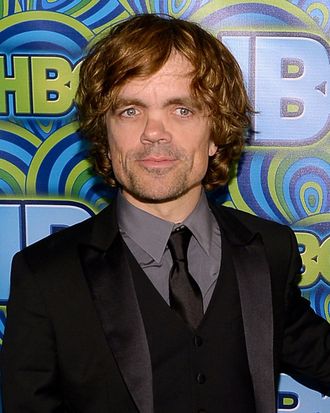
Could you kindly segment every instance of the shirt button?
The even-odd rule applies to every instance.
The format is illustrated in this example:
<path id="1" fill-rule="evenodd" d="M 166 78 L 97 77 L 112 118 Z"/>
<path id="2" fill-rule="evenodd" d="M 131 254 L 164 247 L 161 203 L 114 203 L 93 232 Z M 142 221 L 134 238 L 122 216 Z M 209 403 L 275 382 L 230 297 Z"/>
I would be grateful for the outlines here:
<path id="1" fill-rule="evenodd" d="M 194 336 L 194 344 L 196 347 L 200 347 L 203 343 L 203 339 L 199 336 L 195 335 L 197 336 Z"/>
<path id="2" fill-rule="evenodd" d="M 196 379 L 197 383 L 201 384 L 205 383 L 206 379 L 205 375 L 201 373 L 198 373 L 196 377 Z"/>

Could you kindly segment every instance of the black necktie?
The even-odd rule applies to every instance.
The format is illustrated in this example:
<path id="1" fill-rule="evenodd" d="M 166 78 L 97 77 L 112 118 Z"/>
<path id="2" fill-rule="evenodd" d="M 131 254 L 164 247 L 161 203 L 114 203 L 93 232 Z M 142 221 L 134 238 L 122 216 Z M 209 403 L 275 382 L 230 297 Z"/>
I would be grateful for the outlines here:
<path id="1" fill-rule="evenodd" d="M 187 253 L 189 242 L 191 237 L 191 233 L 187 227 L 181 227 L 171 233 L 168 244 L 173 260 L 173 265 L 170 272 L 169 283 L 169 295 L 171 308 L 177 312 L 187 324 L 196 329 L 203 317 L 203 305 L 201 292 L 196 282 L 188 272 L 187 257 Z"/>

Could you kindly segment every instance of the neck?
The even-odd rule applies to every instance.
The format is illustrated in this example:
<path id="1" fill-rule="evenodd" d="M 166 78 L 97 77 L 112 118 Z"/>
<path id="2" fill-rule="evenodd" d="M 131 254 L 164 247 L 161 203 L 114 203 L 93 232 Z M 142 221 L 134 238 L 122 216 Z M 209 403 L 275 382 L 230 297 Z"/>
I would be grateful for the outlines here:
<path id="1" fill-rule="evenodd" d="M 130 203 L 136 207 L 162 219 L 171 222 L 176 223 L 180 223 L 184 221 L 190 214 L 196 206 L 201 196 L 202 186 L 194 187 L 190 191 L 176 199 L 158 203 L 138 200 L 133 196 L 124 190 L 123 190 L 122 194 Z"/>

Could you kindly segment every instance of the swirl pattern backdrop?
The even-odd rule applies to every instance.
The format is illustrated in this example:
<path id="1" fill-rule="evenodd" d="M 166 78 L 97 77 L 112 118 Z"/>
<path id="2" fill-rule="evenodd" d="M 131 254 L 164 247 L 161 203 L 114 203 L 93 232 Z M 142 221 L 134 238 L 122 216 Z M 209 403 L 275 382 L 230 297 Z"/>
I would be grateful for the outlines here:
<path id="1" fill-rule="evenodd" d="M 11 259 L 15 252 L 54 231 L 80 221 L 101 210 L 114 197 L 114 192 L 105 186 L 93 173 L 86 158 L 88 148 L 79 136 L 74 103 L 80 64 L 88 41 L 100 36 L 115 23 L 137 13 L 165 13 L 199 23 L 224 42 L 234 54 L 242 67 L 248 92 L 256 111 L 253 120 L 254 131 L 243 157 L 233 170 L 232 179 L 228 185 L 209 194 L 213 200 L 292 227 L 296 233 L 303 261 L 303 272 L 300 286 L 303 294 L 321 316 L 330 321 L 330 179 L 329 76 L 330 0 L 292 0 L 269 1 L 201 0 L 2 0 L 0 4 L 0 219 L 2 230 L 0 237 L 0 338 L 4 331 Z M 282 375 L 278 405 L 281 412 L 316 413 L 329 413 L 330 399 L 308 389 Z"/>

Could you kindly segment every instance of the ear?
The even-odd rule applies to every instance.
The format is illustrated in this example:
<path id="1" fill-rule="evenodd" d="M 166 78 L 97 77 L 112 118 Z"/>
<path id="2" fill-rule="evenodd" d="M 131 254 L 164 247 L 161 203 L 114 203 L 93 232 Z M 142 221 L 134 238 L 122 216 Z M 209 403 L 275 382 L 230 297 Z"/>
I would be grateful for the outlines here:
<path id="1" fill-rule="evenodd" d="M 217 147 L 213 141 L 210 141 L 209 146 L 209 155 L 210 157 L 214 155 L 216 152 L 218 147 Z"/>

